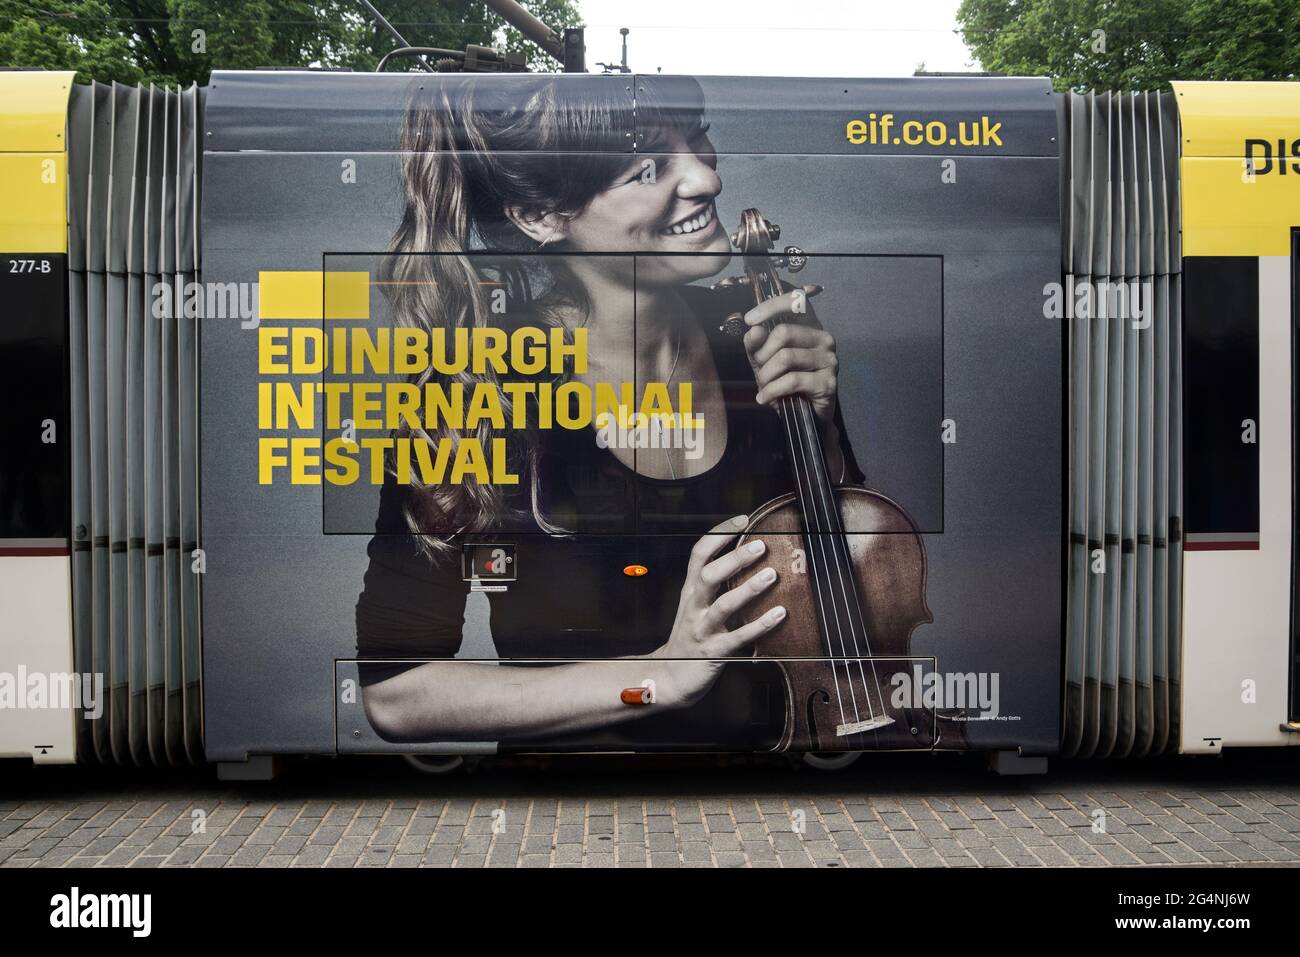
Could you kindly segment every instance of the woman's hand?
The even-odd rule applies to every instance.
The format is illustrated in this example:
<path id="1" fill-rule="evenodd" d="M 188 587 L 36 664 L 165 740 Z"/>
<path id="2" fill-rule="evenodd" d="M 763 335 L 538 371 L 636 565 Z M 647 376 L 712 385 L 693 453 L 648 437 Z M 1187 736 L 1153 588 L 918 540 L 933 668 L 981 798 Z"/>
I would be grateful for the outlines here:
<path id="1" fill-rule="evenodd" d="M 744 342 L 759 388 L 756 399 L 759 403 L 775 407 L 777 400 L 787 396 L 802 395 L 807 397 L 823 428 L 832 421 L 836 405 L 838 360 L 834 338 L 819 325 L 807 306 L 807 300 L 822 291 L 821 286 L 807 285 L 766 301 L 747 312 L 743 318 L 749 328 L 744 337 Z M 782 319 L 781 323 L 771 332 L 762 324 L 773 319 Z"/>
<path id="2" fill-rule="evenodd" d="M 698 700 L 712 686 L 726 658 L 745 653 L 757 639 L 779 625 L 787 613 L 780 605 L 738 629 L 728 630 L 728 619 L 770 588 L 777 578 L 775 570 L 766 566 L 734 588 L 718 594 L 720 589 L 734 576 L 759 562 L 767 549 L 760 539 L 723 552 L 749 521 L 747 516 L 740 516 L 716 526 L 693 546 L 674 624 L 667 642 L 649 657 L 661 660 L 656 677 L 656 699 L 671 706 L 688 706 Z"/>

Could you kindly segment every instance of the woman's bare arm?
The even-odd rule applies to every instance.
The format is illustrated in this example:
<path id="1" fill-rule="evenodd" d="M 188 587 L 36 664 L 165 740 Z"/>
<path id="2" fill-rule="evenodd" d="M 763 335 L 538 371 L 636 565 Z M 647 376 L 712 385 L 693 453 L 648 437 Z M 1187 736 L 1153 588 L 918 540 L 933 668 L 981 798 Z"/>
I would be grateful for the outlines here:
<path id="1" fill-rule="evenodd" d="M 366 712 L 373 726 L 387 737 L 402 740 L 477 740 L 558 735 L 602 727 L 644 716 L 646 707 L 623 704 L 620 691 L 654 679 L 657 691 L 655 709 L 674 705 L 657 692 L 662 679 L 660 663 L 649 659 L 612 659 L 541 666 L 523 666 L 477 662 L 427 662 L 364 689 L 363 696 Z"/>
<path id="2" fill-rule="evenodd" d="M 739 585 L 719 594 L 720 588 L 766 553 L 761 539 L 719 554 L 748 523 L 743 515 L 718 525 L 693 547 L 672 631 L 663 645 L 649 656 L 537 666 L 432 660 L 365 688 L 362 699 L 369 719 L 378 732 L 394 740 L 483 740 L 563 734 L 604 727 L 646 715 L 647 707 L 622 703 L 620 691 L 655 681 L 655 709 L 683 707 L 694 703 L 711 687 L 726 660 L 746 652 L 756 640 L 784 620 L 785 609 L 778 606 L 733 631 L 727 624 L 738 612 L 769 589 L 778 576 L 773 568 L 764 568 Z"/>

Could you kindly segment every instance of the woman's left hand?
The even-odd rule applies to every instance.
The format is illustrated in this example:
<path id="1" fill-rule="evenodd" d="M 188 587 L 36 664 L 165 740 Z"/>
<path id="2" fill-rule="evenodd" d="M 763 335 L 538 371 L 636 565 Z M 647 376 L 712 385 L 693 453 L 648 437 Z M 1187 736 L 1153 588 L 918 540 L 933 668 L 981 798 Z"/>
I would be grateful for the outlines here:
<path id="1" fill-rule="evenodd" d="M 836 406 L 838 361 L 834 338 L 819 326 L 807 306 L 807 300 L 823 291 L 821 286 L 807 285 L 766 301 L 747 312 L 743 318 L 749 328 L 743 339 L 759 389 L 756 399 L 759 403 L 775 407 L 777 400 L 786 396 L 803 395 L 808 399 L 822 426 L 826 427 L 832 420 Z M 783 320 L 771 332 L 762 324 L 771 319 Z"/>

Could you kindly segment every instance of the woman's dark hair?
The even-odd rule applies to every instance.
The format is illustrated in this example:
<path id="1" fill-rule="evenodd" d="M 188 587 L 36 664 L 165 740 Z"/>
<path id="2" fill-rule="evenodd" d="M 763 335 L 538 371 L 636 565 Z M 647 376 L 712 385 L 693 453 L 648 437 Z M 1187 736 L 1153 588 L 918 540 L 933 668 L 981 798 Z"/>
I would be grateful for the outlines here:
<path id="1" fill-rule="evenodd" d="M 422 76 L 412 89 L 400 140 L 404 201 L 402 220 L 389 244 L 381 276 L 397 324 L 427 330 L 492 326 L 482 272 L 466 253 L 530 253 L 540 247 L 505 214 L 511 207 L 529 218 L 552 214 L 574 218 L 636 160 L 634 153 L 654 151 L 673 129 L 692 135 L 703 124 L 703 98 L 698 84 L 690 78 L 611 75 Z M 508 510 L 500 487 L 475 483 L 425 485 L 414 475 L 405 506 L 406 524 L 430 554 L 452 548 L 444 536 L 496 529 Z M 498 276 L 511 292 L 532 300 L 530 273 L 545 268 L 544 294 L 531 303 L 533 321 L 559 326 L 558 307 L 585 315 L 587 306 L 560 257 L 532 257 L 529 270 Z M 532 516 L 543 531 L 562 533 L 542 514 L 536 466 L 537 445 L 530 441 L 523 452 Z M 501 386 L 494 372 L 478 375 L 469 370 L 447 379 L 465 382 L 467 394 L 479 381 Z M 441 425 L 433 435 L 419 428 L 409 434 L 418 441 L 459 440 L 461 435 Z M 473 432 L 487 450 L 498 430 L 483 422 Z M 512 417 L 508 395 L 499 391 L 507 422 Z M 428 369 L 414 381 L 421 387 L 437 375 Z"/>

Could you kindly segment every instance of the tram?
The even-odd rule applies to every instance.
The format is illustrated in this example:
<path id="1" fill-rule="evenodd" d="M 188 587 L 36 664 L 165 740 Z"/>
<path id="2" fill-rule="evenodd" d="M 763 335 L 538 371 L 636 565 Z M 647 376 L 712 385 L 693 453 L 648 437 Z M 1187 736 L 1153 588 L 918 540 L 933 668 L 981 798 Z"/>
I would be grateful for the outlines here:
<path id="1" fill-rule="evenodd" d="M 1000 771 L 1041 770 L 1049 757 L 1128 757 L 1300 744 L 1300 647 L 1296 635 L 1297 264 L 1300 260 L 1300 84 L 1181 82 L 1162 93 L 1054 93 L 1047 79 L 973 76 L 849 79 L 281 71 L 216 71 L 205 88 L 76 84 L 71 72 L 0 73 L 0 363 L 5 448 L 0 473 L 0 756 L 46 764 L 217 765 L 225 776 L 259 777 L 290 756 L 392 753 L 438 760 L 516 752 L 779 752 L 822 760 L 886 749 L 986 751 Z"/>

